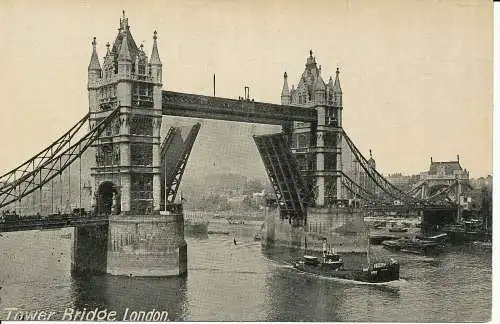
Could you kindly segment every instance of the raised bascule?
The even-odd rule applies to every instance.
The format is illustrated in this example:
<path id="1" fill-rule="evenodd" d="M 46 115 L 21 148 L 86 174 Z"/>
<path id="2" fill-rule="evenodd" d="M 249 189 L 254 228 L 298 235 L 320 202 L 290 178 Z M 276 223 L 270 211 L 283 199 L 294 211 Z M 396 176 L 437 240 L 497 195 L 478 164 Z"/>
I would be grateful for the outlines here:
<path id="1" fill-rule="evenodd" d="M 75 227 L 72 271 L 76 273 L 97 272 L 131 276 L 187 275 L 187 245 L 184 239 L 182 202 L 176 204 L 176 195 L 192 148 L 200 129 L 200 124 L 196 124 L 186 131 L 172 126 L 162 141 L 161 136 L 162 116 L 175 116 L 280 125 L 283 132 L 253 137 L 275 193 L 278 213 L 266 219 L 265 243 L 301 247 L 310 221 L 323 222 L 328 230 L 333 232 L 345 218 L 355 223 L 362 214 L 353 212 L 359 207 L 369 210 L 402 208 L 435 212 L 441 210 L 457 213 L 465 187 L 462 177 L 444 184 L 430 196 L 417 195 L 417 189 L 405 193 L 387 181 L 376 169 L 374 159 L 364 157 L 347 134 L 342 124 L 343 105 L 339 68 L 326 83 L 311 50 L 296 88 L 288 86 L 288 77 L 285 72 L 280 104 L 263 103 L 246 98 L 232 99 L 175 92 L 163 90 L 162 70 L 163 66 L 159 53 L 157 32 L 153 32 L 153 46 L 149 59 L 142 45 L 136 46 L 128 21 L 124 13 L 114 44 L 106 44 L 107 50 L 101 66 L 94 37 L 88 75 L 89 112 L 68 131 L 46 148 L 18 167 L 0 177 L 0 204 L 3 214 L 0 230 L 9 231 L 50 228 Z M 74 167 L 79 168 L 79 200 L 75 208 L 65 207 L 63 201 L 63 174 Z M 89 158 L 91 200 L 86 204 L 82 199 L 82 158 Z M 27 213 L 9 212 L 27 201 L 40 208 L 35 212 Z M 357 238 L 339 238 L 346 249 L 353 249 Z M 88 122 L 90 130 L 82 137 L 76 136 Z M 51 206 L 43 205 L 46 199 L 51 200 Z M 453 197 L 448 194 L 455 189 Z M 67 200 L 72 200 L 69 192 Z"/>

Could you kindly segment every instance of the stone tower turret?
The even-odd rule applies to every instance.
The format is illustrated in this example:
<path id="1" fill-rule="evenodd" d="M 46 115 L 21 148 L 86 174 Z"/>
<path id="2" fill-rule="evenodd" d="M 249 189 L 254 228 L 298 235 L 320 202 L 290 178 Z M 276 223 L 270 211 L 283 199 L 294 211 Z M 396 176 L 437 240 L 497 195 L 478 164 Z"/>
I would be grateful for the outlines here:
<path id="1" fill-rule="evenodd" d="M 281 104 L 286 105 L 290 104 L 291 99 L 287 79 L 287 74 L 285 71 L 284 75 L 284 79 L 283 86 L 281 94 Z"/>
<path id="2" fill-rule="evenodd" d="M 161 212 L 160 149 L 160 131 L 162 119 L 162 65 L 158 51 L 156 31 L 150 61 L 146 55 L 142 46 L 137 46 L 131 33 L 129 23 L 124 14 L 120 21 L 120 28 L 111 47 L 108 43 L 102 71 L 97 57 L 95 39 L 89 69 L 89 105 L 91 126 L 97 124 L 117 108 L 118 114 L 91 148 L 95 153 L 95 165 L 91 168 L 93 197 L 92 204 L 95 213 L 108 217 L 109 221 L 106 268 L 106 272 L 119 275 L 156 276 L 185 274 L 187 270 L 187 252 L 182 229 L 183 217 L 179 208 Z"/>
<path id="3" fill-rule="evenodd" d="M 94 36 L 92 43 L 92 52 L 90 62 L 88 68 L 88 79 L 87 88 L 89 92 L 89 111 L 96 111 L 98 104 L 98 88 L 99 82 L 101 78 L 102 72 L 97 53 L 96 48 L 96 39 Z"/>
<path id="4" fill-rule="evenodd" d="M 101 72 L 102 72 L 101 68 L 96 49 L 96 39 L 94 36 L 92 43 L 93 50 L 92 51 L 90 62 L 88 68 L 88 81 L 93 84 L 98 81 L 101 77 Z"/>
<path id="5" fill-rule="evenodd" d="M 321 75 L 321 70 L 311 49 L 306 60 L 305 68 L 300 78 L 296 88 L 292 87 L 290 94 L 290 104 L 315 109 L 317 113 L 317 121 L 313 123 L 294 122 L 291 137 L 291 147 L 305 179 L 314 195 L 316 207 L 322 207 L 331 206 L 344 199 L 341 189 L 341 176 L 342 167 L 341 158 L 342 154 L 341 145 L 340 113 L 341 109 L 341 100 L 334 101 L 335 95 L 341 95 L 340 84 L 338 80 L 338 71 L 335 83 L 331 77 L 327 85 Z M 286 96 L 286 91 L 283 87 L 282 94 L 282 104 Z"/>
<path id="6" fill-rule="evenodd" d="M 154 31 L 152 52 L 150 60 L 151 75 L 154 82 L 162 84 L 162 63 L 160 59 L 157 44 L 157 33 L 158 32 Z"/>

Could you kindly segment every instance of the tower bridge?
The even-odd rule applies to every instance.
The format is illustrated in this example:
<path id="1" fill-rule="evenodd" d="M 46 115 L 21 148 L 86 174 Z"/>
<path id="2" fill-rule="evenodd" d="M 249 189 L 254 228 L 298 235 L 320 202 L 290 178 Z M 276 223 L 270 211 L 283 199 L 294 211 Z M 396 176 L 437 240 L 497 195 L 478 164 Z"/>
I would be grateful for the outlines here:
<path id="1" fill-rule="evenodd" d="M 146 55 L 143 45 L 137 46 L 131 33 L 125 14 L 120 20 L 120 27 L 112 46 L 108 43 L 102 66 L 98 56 L 94 37 L 88 73 L 89 113 L 58 139 L 26 162 L 0 177 L 0 207 L 5 210 L 0 230 L 28 230 L 50 225 L 57 227 L 75 226 L 75 237 L 72 270 L 76 272 L 96 271 L 120 275 L 148 276 L 185 275 L 187 271 L 187 246 L 184 239 L 182 205 L 174 204 L 178 188 L 192 148 L 201 127 L 198 123 L 186 131 L 171 127 L 162 142 L 160 134 L 163 116 L 174 116 L 281 125 L 282 133 L 253 137 L 276 195 L 281 219 L 292 227 L 305 228 L 308 222 L 343 208 L 362 205 L 368 208 L 391 209 L 397 199 L 407 209 L 443 208 L 455 210 L 461 191 L 457 191 L 456 201 L 439 195 L 426 197 L 404 192 L 390 183 L 376 170 L 373 158 L 366 159 L 348 135 L 342 124 L 343 105 L 339 69 L 325 82 L 312 51 L 307 58 L 304 71 L 296 86 L 288 87 L 288 75 L 284 73 L 280 105 L 245 99 L 230 99 L 163 90 L 162 70 L 163 66 L 159 53 L 157 32 L 153 32 L 153 45 L 150 57 Z M 88 213 L 58 215 L 52 206 L 52 215 L 42 215 L 41 211 L 28 217 L 5 212 L 11 206 L 36 195 L 42 207 L 43 191 L 50 191 L 54 206 L 54 187 L 58 186 L 62 206 L 62 174 L 72 166 L 80 167 L 80 198 L 78 210 L 82 208 L 81 158 L 85 152 L 90 152 L 91 200 Z M 76 135 L 88 121 L 89 132 L 79 139 Z M 59 216 L 60 226 L 54 223 Z"/>

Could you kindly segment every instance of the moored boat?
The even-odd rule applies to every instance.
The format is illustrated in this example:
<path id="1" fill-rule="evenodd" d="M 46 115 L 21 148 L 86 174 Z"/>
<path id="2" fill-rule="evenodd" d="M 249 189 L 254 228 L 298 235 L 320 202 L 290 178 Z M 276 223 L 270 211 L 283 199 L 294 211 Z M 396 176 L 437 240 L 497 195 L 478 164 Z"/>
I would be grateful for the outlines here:
<path id="1" fill-rule="evenodd" d="M 391 227 L 388 228 L 389 232 L 407 232 L 408 230 L 408 228 L 404 227 L 401 225 L 396 225 L 394 222 Z"/>
<path id="2" fill-rule="evenodd" d="M 390 234 L 370 234 L 369 236 L 370 244 L 377 245 L 383 244 L 382 243 L 383 241 L 392 240 L 398 239 L 400 237 Z"/>
<path id="3" fill-rule="evenodd" d="M 448 235 L 445 233 L 440 233 L 432 235 L 427 235 L 420 233 L 422 234 L 417 234 L 416 237 L 417 239 L 431 241 L 442 243 L 446 242 L 448 238 Z"/>
<path id="4" fill-rule="evenodd" d="M 482 224 L 477 221 L 465 221 L 461 223 L 449 224 L 442 227 L 441 231 L 447 234 L 452 242 L 457 243 L 469 242 L 474 241 L 486 241 L 491 240 L 491 232 L 489 232 L 484 228 L 482 228 Z"/>
<path id="5" fill-rule="evenodd" d="M 209 234 L 227 235 L 231 234 L 230 233 L 229 231 L 215 231 L 209 230 L 208 233 Z"/>
<path id="6" fill-rule="evenodd" d="M 389 228 L 389 232 L 407 232 L 408 230 L 408 228 L 398 227 L 400 226 L 397 226 Z"/>
<path id="7" fill-rule="evenodd" d="M 479 247 L 487 251 L 492 251 L 492 242 L 490 241 L 485 242 L 481 241 L 475 241 L 471 243 L 473 244 L 472 245 L 476 247 Z"/>
<path id="8" fill-rule="evenodd" d="M 382 243 L 383 247 L 390 250 L 411 253 L 421 254 L 425 254 L 437 252 L 440 246 L 440 242 L 436 241 L 427 240 L 423 240 L 415 238 L 411 239 L 405 238 L 400 239 L 396 240 L 383 241 Z"/>

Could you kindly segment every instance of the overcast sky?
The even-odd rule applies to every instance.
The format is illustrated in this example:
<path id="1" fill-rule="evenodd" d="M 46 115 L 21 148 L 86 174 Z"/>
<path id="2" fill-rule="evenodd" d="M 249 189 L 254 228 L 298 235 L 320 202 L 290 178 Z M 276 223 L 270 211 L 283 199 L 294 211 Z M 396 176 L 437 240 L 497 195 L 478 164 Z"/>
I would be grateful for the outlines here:
<path id="1" fill-rule="evenodd" d="M 163 64 L 164 89 L 208 95 L 212 94 L 212 73 L 217 74 L 217 95 L 232 98 L 243 96 L 243 86 L 250 86 L 250 96 L 259 101 L 279 103 L 284 71 L 288 72 L 290 86 L 297 83 L 311 48 L 322 69 L 325 81 L 339 66 L 344 97 L 344 128 L 365 156 L 371 148 L 379 170 L 384 174 L 398 172 L 413 174 L 428 170 L 431 155 L 437 161 L 455 160 L 458 153 L 462 166 L 470 170 L 472 178 L 492 173 L 492 2 L 479 0 L 450 1 L 401 1 L 397 0 L 363 1 L 157 1 L 43 1 L 4 1 L 0 3 L 1 75 L 0 138 L 2 150 L 0 173 L 10 169 L 40 150 L 63 133 L 88 111 L 88 100 L 86 87 L 92 37 L 97 37 L 97 49 L 102 62 L 106 42 L 114 41 L 122 11 L 126 11 L 133 36 L 138 44 L 142 42 L 150 56 L 153 30 L 158 30 L 159 51 Z M 208 172 L 237 172 L 252 176 L 266 176 L 251 135 L 270 129 L 257 126 L 225 122 L 204 122 L 186 171 L 198 176 Z M 164 123 L 176 121 L 164 117 Z"/>

